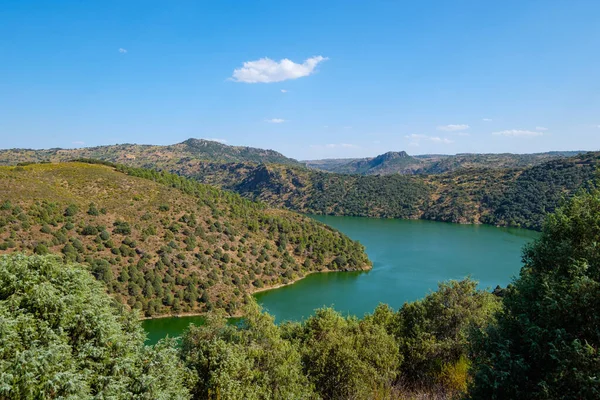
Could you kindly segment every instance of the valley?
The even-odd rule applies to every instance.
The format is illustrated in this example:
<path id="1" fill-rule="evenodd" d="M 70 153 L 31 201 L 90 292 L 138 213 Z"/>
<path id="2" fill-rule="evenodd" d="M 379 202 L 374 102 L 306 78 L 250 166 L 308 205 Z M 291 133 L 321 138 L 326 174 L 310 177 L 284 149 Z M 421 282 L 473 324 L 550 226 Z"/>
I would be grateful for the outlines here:
<path id="1" fill-rule="evenodd" d="M 253 296 L 278 322 L 307 320 L 319 307 L 332 307 L 343 315 L 362 317 L 376 308 L 380 302 L 399 309 L 404 303 L 418 300 L 435 289 L 440 281 L 460 280 L 467 276 L 479 282 L 479 288 L 490 291 L 498 285 L 506 287 L 514 276 L 518 275 L 522 247 L 540 236 L 537 232 L 515 228 L 497 228 L 488 226 L 462 225 L 425 221 L 411 221 L 352 217 L 314 216 L 314 218 L 338 230 L 365 245 L 367 255 L 373 262 L 373 269 L 365 272 L 344 272 L 321 274 L 313 274 L 290 286 L 255 293 Z M 203 323 L 198 317 L 182 317 L 148 321 L 144 321 L 144 327 L 149 333 L 150 343 L 155 343 L 160 337 L 181 335 L 189 323 Z"/>

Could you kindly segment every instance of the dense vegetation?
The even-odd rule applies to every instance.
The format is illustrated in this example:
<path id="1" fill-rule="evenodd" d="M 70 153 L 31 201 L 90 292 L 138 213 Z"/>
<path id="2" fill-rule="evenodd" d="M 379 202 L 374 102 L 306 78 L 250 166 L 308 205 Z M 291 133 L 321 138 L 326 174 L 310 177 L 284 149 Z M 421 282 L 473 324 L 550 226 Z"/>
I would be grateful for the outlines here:
<path id="1" fill-rule="evenodd" d="M 136 315 L 127 311 L 108 296 L 102 286 L 81 266 L 65 265 L 54 256 L 0 256 L 0 399 L 50 399 L 54 398 L 87 399 L 95 398 L 142 399 L 184 399 L 189 397 L 186 387 L 195 381 L 179 359 L 171 341 L 163 341 L 153 347 L 144 347 L 144 335 Z"/>
<path id="2" fill-rule="evenodd" d="M 253 302 L 245 306 L 243 323 L 229 325 L 218 311 L 209 314 L 204 326 L 190 326 L 178 347 L 166 340 L 153 347 L 143 347 L 139 320 L 108 297 L 83 266 L 63 265 L 56 256 L 5 256 L 0 259 L 0 396 L 7 399 L 72 397 L 243 399 L 402 399 L 422 398 L 519 399 L 597 399 L 600 394 L 600 353 L 600 253 L 597 246 L 600 235 L 600 190 L 579 194 L 547 219 L 541 238 L 525 249 L 522 273 L 509 288 L 492 293 L 476 290 L 476 283 L 468 279 L 441 284 L 438 290 L 395 311 L 383 304 L 364 318 L 345 317 L 331 309 L 321 309 L 304 322 L 278 325 Z"/>
<path id="3" fill-rule="evenodd" d="M 317 161 L 311 165 L 339 173 L 326 172 L 305 168 L 299 163 L 270 150 L 229 146 L 205 140 L 190 139 L 182 143 L 170 146 L 120 145 L 68 150 L 59 149 L 43 150 L 0 150 L 0 163 L 14 166 L 18 163 L 66 161 L 79 158 L 90 158 L 174 173 L 183 176 L 192 177 L 201 182 L 236 192 L 247 198 L 262 201 L 272 206 L 310 214 L 323 214 L 393 218 L 425 219 L 461 223 L 482 223 L 505 226 L 514 226 L 540 230 L 545 215 L 556 209 L 562 200 L 571 196 L 593 178 L 595 169 L 600 163 L 600 153 L 558 152 L 522 155 L 504 154 L 461 154 L 454 156 L 429 155 L 412 157 L 403 152 L 390 152 L 371 159 L 349 160 L 350 165 L 342 160 Z"/>
<path id="4" fill-rule="evenodd" d="M 581 156 L 556 160 L 525 169 L 472 169 L 437 175 L 417 176 L 390 175 L 384 176 L 368 176 L 335 174 L 277 165 L 225 164 L 206 163 L 198 173 L 184 169 L 180 173 L 192 176 L 200 181 L 232 190 L 249 198 L 263 201 L 268 204 L 306 213 L 394 218 L 420 218 L 432 220 L 463 223 L 482 223 L 540 229 L 545 215 L 558 207 L 563 198 L 568 198 L 582 187 L 587 187 L 594 177 L 596 168 L 600 163 L 600 153 L 589 153 Z"/>
<path id="5" fill-rule="evenodd" d="M 84 263 L 97 278 L 105 283 L 109 292 L 121 301 L 149 316 L 173 313 L 207 312 L 214 308 L 224 309 L 233 316 L 243 304 L 246 294 L 267 287 L 289 283 L 311 272 L 326 270 L 355 270 L 371 268 L 361 245 L 338 232 L 309 218 L 281 210 L 272 210 L 236 195 L 172 174 L 121 166 L 117 167 L 77 163 L 0 167 L 0 252 L 19 251 L 43 255 L 49 253 L 60 254 L 65 261 Z"/>
<path id="6" fill-rule="evenodd" d="M 600 399 L 600 273 L 600 190 L 578 196 L 547 219 L 541 238 L 524 252 L 524 264 L 519 279 L 505 292 L 503 312 L 499 314 L 497 323 L 489 327 L 486 332 L 475 341 L 474 352 L 476 363 L 471 399 Z"/>
<path id="7" fill-rule="evenodd" d="M 439 291 L 414 304 L 407 304 L 396 312 L 383 305 L 363 319 L 344 317 L 331 309 L 323 309 L 303 323 L 290 323 L 279 326 L 253 302 L 246 306 L 244 322 L 240 325 L 229 325 L 217 312 L 208 316 L 206 325 L 190 328 L 176 349 L 174 341 L 163 340 L 153 347 L 144 347 L 141 327 L 134 315 L 108 297 L 84 267 L 64 264 L 55 256 L 30 256 L 15 255 L 0 257 L 0 396 L 7 399 L 112 397 L 119 398 L 186 398 L 190 396 L 200 399 L 345 399 L 400 398 L 410 392 L 459 393 L 465 385 L 468 350 L 465 339 L 470 329 L 481 329 L 500 303 L 493 294 L 475 290 L 475 283 L 469 280 L 442 285 Z"/>

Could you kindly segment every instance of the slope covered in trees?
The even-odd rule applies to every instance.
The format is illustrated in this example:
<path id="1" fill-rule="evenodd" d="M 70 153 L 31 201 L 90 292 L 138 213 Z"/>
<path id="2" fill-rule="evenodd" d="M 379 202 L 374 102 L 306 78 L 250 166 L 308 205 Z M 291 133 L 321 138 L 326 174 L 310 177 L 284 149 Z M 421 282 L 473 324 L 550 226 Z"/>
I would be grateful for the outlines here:
<path id="1" fill-rule="evenodd" d="M 159 146 L 121 145 L 69 150 L 0 150 L 0 163 L 11 165 L 36 161 L 63 161 L 84 157 L 170 172 L 233 191 L 253 200 L 260 200 L 272 206 L 305 213 L 392 218 L 417 218 L 460 223 L 479 223 L 540 229 L 544 216 L 555 209 L 563 198 L 568 198 L 592 179 L 596 168 L 600 163 L 600 153 L 589 153 L 566 157 L 579 152 L 556 152 L 524 155 L 502 154 L 461 154 L 454 156 L 431 155 L 411 157 L 403 153 L 388 153 L 373 159 L 353 161 L 360 170 L 344 171 L 356 174 L 331 173 L 305 168 L 300 163 L 269 150 L 229 146 L 205 140 L 191 139 L 177 145 Z M 412 168 L 413 161 L 422 166 L 417 175 L 376 175 L 393 167 Z M 344 166 L 343 161 L 337 160 L 330 165 Z"/>
<path id="2" fill-rule="evenodd" d="M 578 157 L 555 160 L 525 169 L 471 169 L 436 175 L 414 176 L 391 175 L 385 176 L 367 176 L 336 174 L 278 165 L 224 164 L 205 163 L 199 171 L 182 168 L 179 173 L 191 176 L 202 182 L 232 190 L 248 198 L 260 200 L 268 204 L 306 213 L 394 218 L 424 219 L 463 223 L 482 223 L 540 229 L 545 215 L 557 208 L 563 198 L 568 198 L 591 181 L 600 162 L 600 153 L 589 153 Z"/>
<path id="3" fill-rule="evenodd" d="M 324 270 L 358 270 L 371 268 L 363 246 L 340 233 L 309 218 L 283 210 L 274 210 L 227 192 L 172 174 L 140 169 L 80 163 L 63 163 L 0 168 L 0 252 L 52 253 L 61 255 L 65 260 L 85 263 L 96 277 L 107 285 L 108 290 L 118 299 L 150 316 L 173 313 L 206 312 L 214 308 L 224 309 L 231 314 L 236 314 L 246 295 L 260 288 L 289 283 L 309 273 Z"/>

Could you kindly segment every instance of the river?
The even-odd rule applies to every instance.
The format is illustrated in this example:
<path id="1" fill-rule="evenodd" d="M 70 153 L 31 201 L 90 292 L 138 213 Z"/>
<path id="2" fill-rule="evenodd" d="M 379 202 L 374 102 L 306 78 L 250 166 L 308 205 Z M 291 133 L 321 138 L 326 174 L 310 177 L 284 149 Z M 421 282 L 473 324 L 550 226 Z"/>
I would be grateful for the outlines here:
<path id="1" fill-rule="evenodd" d="M 538 236 L 537 232 L 513 228 L 499 228 L 482 225 L 463 225 L 417 220 L 378 219 L 353 217 L 313 216 L 318 220 L 337 229 L 365 245 L 368 256 L 373 262 L 373 270 L 366 272 L 348 272 L 313 274 L 289 286 L 258 293 L 254 296 L 261 305 L 279 321 L 288 320 L 301 320 L 311 315 L 314 309 L 324 306 L 331 306 L 345 314 L 361 316 L 371 311 L 380 303 L 386 303 L 395 308 L 401 307 L 404 302 L 419 299 L 436 288 L 439 282 L 451 279 L 460 279 L 469 276 L 480 282 L 480 288 L 493 288 L 497 285 L 506 286 L 518 273 L 521 266 L 521 251 L 523 246 Z M 166 335 L 177 336 L 191 322 L 200 323 L 201 317 L 180 317 L 144 321 L 144 327 L 149 334 L 149 344 Z"/>

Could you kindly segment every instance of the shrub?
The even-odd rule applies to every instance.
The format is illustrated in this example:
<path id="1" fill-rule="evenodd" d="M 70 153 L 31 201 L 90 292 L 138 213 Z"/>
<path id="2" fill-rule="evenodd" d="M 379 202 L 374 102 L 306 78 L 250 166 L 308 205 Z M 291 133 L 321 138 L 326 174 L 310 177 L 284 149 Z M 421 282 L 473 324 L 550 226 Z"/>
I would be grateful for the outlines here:
<path id="1" fill-rule="evenodd" d="M 600 256 L 598 244 L 600 236 L 600 190 L 575 197 L 547 219 L 541 237 L 524 251 L 524 264 L 519 277 L 505 292 L 503 300 L 504 311 L 498 315 L 498 321 L 475 341 L 474 383 L 471 389 L 471 399 L 600 399 L 600 384 L 598 378 L 600 367 Z"/>
<path id="2" fill-rule="evenodd" d="M 101 285 L 81 266 L 63 265 L 53 257 L 12 255 L 0 257 L 0 358 L 0 397 L 8 399 L 52 398 L 189 398 L 187 386 L 191 376 L 179 361 L 172 341 L 163 341 L 154 347 L 144 347 L 144 335 L 136 315 L 128 312 L 122 307 L 116 307 Z"/>
<path id="3" fill-rule="evenodd" d="M 128 235 L 131 234 L 131 229 L 129 223 L 125 221 L 115 221 L 113 224 L 114 228 L 113 229 L 113 233 L 118 234 L 124 235 Z"/>
<path id="4" fill-rule="evenodd" d="M 64 216 L 65 216 L 69 217 L 74 216 L 78 213 L 78 208 L 75 204 L 71 204 L 65 209 Z"/>

